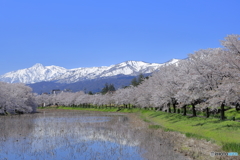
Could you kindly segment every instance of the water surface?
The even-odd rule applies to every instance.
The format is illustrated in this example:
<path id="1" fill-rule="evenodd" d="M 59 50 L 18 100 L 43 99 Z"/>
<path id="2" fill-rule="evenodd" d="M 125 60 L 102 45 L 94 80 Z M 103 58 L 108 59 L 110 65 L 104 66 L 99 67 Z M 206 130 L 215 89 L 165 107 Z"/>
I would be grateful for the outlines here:
<path id="1" fill-rule="evenodd" d="M 8 116 L 0 117 L 0 159 L 7 159 L 11 160 L 16 159 L 21 159 L 25 160 L 32 159 L 40 160 L 59 159 L 63 160 L 80 159 L 90 160 L 95 159 L 102 160 L 119 159 L 124 160 L 159 159 L 173 160 L 171 159 L 182 160 L 187 158 L 173 151 L 173 147 L 169 140 L 161 138 L 153 134 L 152 130 L 125 115 L 108 113 L 73 111 L 60 110 L 56 111 L 46 110 L 41 113 L 16 116 Z"/>

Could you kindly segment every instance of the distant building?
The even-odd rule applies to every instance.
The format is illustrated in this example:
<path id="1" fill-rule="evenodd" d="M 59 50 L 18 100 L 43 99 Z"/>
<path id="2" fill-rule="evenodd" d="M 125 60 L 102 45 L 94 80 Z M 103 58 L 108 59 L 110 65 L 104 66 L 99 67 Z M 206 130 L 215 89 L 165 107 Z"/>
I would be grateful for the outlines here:
<path id="1" fill-rule="evenodd" d="M 60 89 L 54 89 L 50 92 L 53 94 L 58 94 L 62 92 Z"/>
<path id="2" fill-rule="evenodd" d="M 42 95 L 45 95 L 43 94 L 48 95 L 50 94 L 46 92 L 43 92 Z"/>
<path id="3" fill-rule="evenodd" d="M 58 94 L 64 92 L 72 92 L 72 90 L 68 89 L 61 90 L 59 89 L 54 89 L 50 92 L 53 94 Z"/>
<path id="4" fill-rule="evenodd" d="M 71 92 L 73 91 L 69 89 L 65 89 L 62 91 L 67 92 Z"/>

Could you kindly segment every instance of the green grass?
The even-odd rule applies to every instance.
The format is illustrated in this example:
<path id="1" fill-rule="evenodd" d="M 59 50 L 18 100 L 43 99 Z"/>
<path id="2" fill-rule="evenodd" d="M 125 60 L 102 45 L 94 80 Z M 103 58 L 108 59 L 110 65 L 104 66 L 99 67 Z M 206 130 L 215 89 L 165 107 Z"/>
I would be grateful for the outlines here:
<path id="1" fill-rule="evenodd" d="M 152 129 L 158 129 L 162 127 L 159 125 L 149 125 L 149 128 Z"/>
<path id="2" fill-rule="evenodd" d="M 174 114 L 162 112 L 147 112 L 145 113 L 141 113 L 143 114 L 145 118 L 147 118 L 151 121 L 162 126 L 166 129 L 172 130 L 180 132 L 184 134 L 188 137 L 192 137 L 198 139 L 205 139 L 209 141 L 210 140 L 217 143 L 218 145 L 222 145 L 224 150 L 229 151 L 231 150 L 225 150 L 228 149 L 233 149 L 230 151 L 240 152 L 240 148 L 235 146 L 239 146 L 240 142 L 240 123 L 235 121 L 221 121 L 217 119 L 213 118 L 209 118 L 191 117 L 183 116 L 179 114 Z M 235 144 L 237 145 L 232 145 Z"/>
<path id="3" fill-rule="evenodd" d="M 206 137 L 205 137 L 201 135 L 196 134 L 187 132 L 186 134 L 185 132 L 186 137 L 200 139 L 205 139 L 205 140 L 214 142 L 215 141 L 210 138 Z"/>
<path id="4" fill-rule="evenodd" d="M 235 117 L 236 120 L 240 120 L 240 111 L 238 112 L 237 113 L 236 109 L 230 109 L 226 111 L 225 110 L 225 115 L 228 119 L 232 119 L 232 117 Z"/>
<path id="5" fill-rule="evenodd" d="M 225 116 L 227 120 L 233 120 L 233 116 L 235 119 L 236 120 L 240 120 L 240 111 L 238 112 L 237 113 L 236 109 L 225 106 L 226 107 L 224 108 L 229 110 L 225 111 Z M 210 114 L 210 118 L 215 118 L 220 119 L 220 113 L 216 113 L 218 114 Z M 188 105 L 187 108 L 186 113 L 191 115 L 192 113 L 192 109 L 191 105 Z M 200 116 L 206 117 L 206 112 L 203 112 L 196 110 L 197 115 Z M 183 109 L 180 109 L 180 113 L 183 113 Z M 173 114 L 173 107 L 171 107 L 171 111 Z M 220 109 L 220 108 L 221 107 L 217 108 Z"/>
<path id="6" fill-rule="evenodd" d="M 148 123 L 152 122 L 148 120 L 145 118 L 142 120 Z"/>
<path id="7" fill-rule="evenodd" d="M 234 152 L 238 151 L 239 154 L 240 148 L 240 143 L 223 143 L 223 145 L 222 149 L 225 151 L 229 152 L 236 151 Z"/>
<path id="8" fill-rule="evenodd" d="M 134 113 L 138 113 L 142 119 L 146 122 L 153 122 L 148 128 L 155 129 L 161 128 L 165 131 L 176 131 L 186 135 L 188 137 L 199 139 L 203 139 L 214 142 L 221 146 L 224 151 L 229 151 L 236 152 L 240 153 L 240 122 L 234 121 L 220 121 L 219 119 L 211 117 L 210 118 L 182 116 L 181 114 L 166 113 L 166 112 L 150 110 L 138 109 L 124 109 L 118 110 L 118 108 L 105 108 L 101 109 L 89 108 L 83 108 L 61 107 L 57 108 L 64 109 L 70 109 L 85 110 L 94 111 L 113 112 Z M 227 117 L 235 116 L 236 118 L 240 118 L 239 113 L 233 109 L 231 109 L 225 112 Z"/>
<path id="9" fill-rule="evenodd" d="M 110 109 L 110 107 L 98 108 L 87 108 L 73 107 L 69 107 L 59 106 L 61 107 L 57 107 L 57 109 L 61 109 L 74 110 L 83 110 L 94 111 L 109 112 L 114 112 L 129 113 L 134 113 L 139 112 L 140 109 L 130 108 L 132 109 L 120 109 L 119 111 L 119 109 L 115 107 L 111 107 Z"/>

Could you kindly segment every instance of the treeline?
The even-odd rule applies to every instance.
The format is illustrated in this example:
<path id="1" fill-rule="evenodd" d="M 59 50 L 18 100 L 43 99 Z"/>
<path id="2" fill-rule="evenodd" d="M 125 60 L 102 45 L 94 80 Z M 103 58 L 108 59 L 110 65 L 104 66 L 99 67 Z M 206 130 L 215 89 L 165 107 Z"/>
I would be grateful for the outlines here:
<path id="1" fill-rule="evenodd" d="M 186 115 L 186 108 L 190 106 L 192 111 L 192 116 L 196 116 L 197 111 L 206 112 L 206 117 L 209 117 L 209 112 L 216 110 L 220 111 L 222 120 L 225 118 L 224 113 L 225 107 L 235 107 L 238 111 L 240 102 L 240 43 L 239 39 L 240 35 L 228 35 L 221 43 L 225 48 L 219 48 L 200 50 L 193 54 L 189 54 L 188 58 L 179 62 L 179 63 L 161 67 L 159 72 L 157 72 L 148 78 L 140 78 L 140 82 L 136 79 L 132 80 L 132 86 L 119 89 L 113 94 L 112 93 L 89 95 L 82 93 L 84 92 L 72 93 L 64 93 L 57 95 L 44 95 L 36 97 L 40 103 L 48 103 L 69 106 L 73 106 L 85 104 L 100 105 L 106 105 L 118 107 L 129 106 L 133 106 L 143 108 L 152 108 L 175 113 L 181 108 L 183 115 Z"/>
<path id="2" fill-rule="evenodd" d="M 141 73 L 139 76 L 132 79 L 131 84 L 131 85 L 135 87 L 139 85 L 146 79 L 148 79 L 148 77 L 144 77 L 143 73 L 142 75 Z"/>
<path id="3" fill-rule="evenodd" d="M 26 86 L 23 84 L 11 84 L 3 82 L 0 82 L 0 115 L 13 114 L 18 114 L 35 112 L 37 107 L 37 104 L 35 100 L 36 96 L 33 95 L 32 90 L 30 87 Z"/>
<path id="4" fill-rule="evenodd" d="M 107 94 L 105 93 L 116 91 L 116 90 L 113 84 L 109 84 L 107 82 L 101 91 L 102 94 Z"/>

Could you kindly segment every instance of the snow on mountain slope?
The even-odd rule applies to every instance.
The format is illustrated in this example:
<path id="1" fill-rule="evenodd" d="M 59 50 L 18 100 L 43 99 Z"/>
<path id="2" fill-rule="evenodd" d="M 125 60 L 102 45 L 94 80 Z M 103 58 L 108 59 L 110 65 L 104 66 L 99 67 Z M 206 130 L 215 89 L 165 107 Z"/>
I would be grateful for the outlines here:
<path id="1" fill-rule="evenodd" d="M 98 67 L 84 68 L 66 69 L 62 67 L 54 66 L 44 66 L 38 63 L 30 68 L 20 70 L 7 73 L 1 76 L 0 77 L 0 81 L 3 81 L 11 83 L 16 83 L 20 82 L 28 84 L 33 83 L 44 81 L 56 81 L 60 83 L 74 83 L 74 82 L 100 78 L 109 77 L 120 75 L 128 75 L 135 76 L 141 73 L 145 74 L 146 73 L 151 73 L 156 70 L 160 67 L 164 65 L 173 64 L 178 62 L 178 59 L 174 59 L 164 64 L 152 63 L 148 63 L 140 61 L 128 61 L 120 63 L 115 65 Z"/>
<path id="2" fill-rule="evenodd" d="M 65 83 L 72 83 L 83 80 L 101 78 L 106 77 L 110 77 L 118 75 L 130 75 L 134 76 L 139 74 L 142 73 L 150 73 L 157 69 L 158 68 L 164 64 L 151 63 L 147 63 L 139 61 L 126 61 L 128 62 L 118 63 L 120 64 L 113 65 L 106 67 L 101 67 L 83 68 L 79 68 L 70 70 L 64 74 L 61 75 L 54 78 L 54 80 L 57 80 L 58 82 Z"/>
<path id="3" fill-rule="evenodd" d="M 29 68 L 19 70 L 10 72 L 0 76 L 0 81 L 3 81 L 11 83 L 20 83 L 18 82 L 25 83 L 32 83 L 44 81 L 49 81 L 54 77 L 58 76 L 66 72 L 68 70 L 64 68 L 56 66 L 43 66 L 42 64 L 38 63 L 33 66 Z"/>

